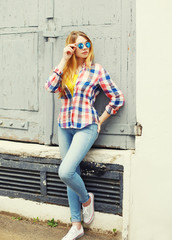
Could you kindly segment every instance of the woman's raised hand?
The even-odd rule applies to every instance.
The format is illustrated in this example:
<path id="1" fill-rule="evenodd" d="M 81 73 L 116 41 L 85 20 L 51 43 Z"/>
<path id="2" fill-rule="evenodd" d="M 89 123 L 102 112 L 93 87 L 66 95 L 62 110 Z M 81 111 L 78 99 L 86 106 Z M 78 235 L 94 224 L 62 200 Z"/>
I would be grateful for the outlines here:
<path id="1" fill-rule="evenodd" d="M 74 43 L 75 44 L 70 44 L 65 47 L 63 51 L 63 56 L 58 66 L 58 69 L 62 72 L 64 68 L 64 66 L 65 66 L 67 62 L 71 57 L 74 53 L 76 48 L 76 44 Z"/>
<path id="2" fill-rule="evenodd" d="M 74 43 L 75 44 L 70 44 L 65 47 L 63 51 L 63 57 L 65 61 L 67 61 L 71 58 L 74 53 L 76 48 L 76 44 Z"/>

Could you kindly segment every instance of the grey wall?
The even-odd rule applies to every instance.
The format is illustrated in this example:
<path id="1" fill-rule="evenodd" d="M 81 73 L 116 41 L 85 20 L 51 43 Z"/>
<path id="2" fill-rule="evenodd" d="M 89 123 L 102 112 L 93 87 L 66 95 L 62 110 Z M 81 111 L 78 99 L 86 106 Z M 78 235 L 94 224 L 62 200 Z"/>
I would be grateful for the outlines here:
<path id="1" fill-rule="evenodd" d="M 118 148 L 126 149 L 130 148 L 134 148 L 134 126 L 136 121 L 135 110 L 135 0 L 111 0 L 107 1 L 99 0 L 92 1 L 70 0 L 59 1 L 47 0 L 43 1 L 39 0 L 22 1 L 2 0 L 0 10 L 0 66 L 1 64 L 0 77 L 1 88 L 0 95 L 0 137 L 6 139 L 11 139 L 23 141 L 51 144 L 58 144 L 57 137 L 57 120 L 60 104 L 56 94 L 51 94 L 44 91 L 44 83 L 53 68 L 57 65 L 61 58 L 66 36 L 73 30 L 81 30 L 88 34 L 94 43 L 95 61 L 103 65 L 104 68 L 109 71 L 112 78 L 123 92 L 126 100 L 125 106 L 119 110 L 117 114 L 109 119 L 103 124 L 100 136 L 96 142 L 95 146 Z M 107 100 L 103 93 L 97 99 L 96 106 L 100 114 L 104 110 L 104 106 Z"/>

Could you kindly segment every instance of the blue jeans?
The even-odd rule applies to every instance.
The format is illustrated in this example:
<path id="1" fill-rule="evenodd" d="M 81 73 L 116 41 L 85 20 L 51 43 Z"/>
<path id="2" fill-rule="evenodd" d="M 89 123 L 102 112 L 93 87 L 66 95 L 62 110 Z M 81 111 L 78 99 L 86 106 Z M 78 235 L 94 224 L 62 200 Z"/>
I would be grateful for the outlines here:
<path id="1" fill-rule="evenodd" d="M 97 128 L 98 128 L 97 124 L 91 124 L 82 129 L 64 128 L 58 127 L 58 134 L 59 146 L 62 159 L 62 162 L 60 166 L 58 171 L 60 179 L 67 185 L 67 190 L 68 198 L 71 214 L 71 222 L 81 222 L 81 203 L 88 202 L 89 196 L 84 183 L 80 175 L 80 163 L 88 152 L 98 136 Z"/>

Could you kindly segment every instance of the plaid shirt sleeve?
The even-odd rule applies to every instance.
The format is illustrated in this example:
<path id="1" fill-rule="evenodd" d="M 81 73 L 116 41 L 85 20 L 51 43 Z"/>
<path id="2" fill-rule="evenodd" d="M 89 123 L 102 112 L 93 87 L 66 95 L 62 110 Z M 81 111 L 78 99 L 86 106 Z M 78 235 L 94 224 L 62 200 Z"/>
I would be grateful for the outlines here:
<path id="1" fill-rule="evenodd" d="M 120 107 L 124 105 L 124 96 L 120 90 L 111 79 L 108 72 L 99 64 L 92 64 L 90 68 L 82 67 L 82 70 L 78 76 L 74 91 L 73 97 L 67 85 L 64 91 L 66 95 L 61 98 L 62 104 L 59 115 L 58 120 L 59 126 L 63 128 L 82 128 L 90 124 L 97 123 L 98 125 L 99 118 L 98 114 L 95 108 L 94 109 L 94 104 L 96 97 L 99 93 L 101 88 L 110 100 L 108 104 L 105 109 L 110 115 L 115 114 Z M 62 72 L 57 68 L 55 68 L 54 72 L 48 79 L 44 87 L 50 92 L 61 92 Z"/>
<path id="2" fill-rule="evenodd" d="M 110 77 L 109 73 L 104 69 L 102 68 L 100 72 L 99 83 L 99 84 L 106 95 L 110 100 L 108 104 L 105 109 L 111 115 L 116 114 L 116 113 L 119 109 L 119 108 L 123 106 L 125 101 L 124 97 L 121 91 L 112 80 Z"/>
<path id="3" fill-rule="evenodd" d="M 50 92 L 53 93 L 59 92 L 61 91 L 61 87 L 60 87 L 62 79 L 61 81 L 61 78 L 62 72 L 57 68 L 55 68 L 52 75 L 50 76 L 49 77 L 45 84 L 45 89 Z"/>

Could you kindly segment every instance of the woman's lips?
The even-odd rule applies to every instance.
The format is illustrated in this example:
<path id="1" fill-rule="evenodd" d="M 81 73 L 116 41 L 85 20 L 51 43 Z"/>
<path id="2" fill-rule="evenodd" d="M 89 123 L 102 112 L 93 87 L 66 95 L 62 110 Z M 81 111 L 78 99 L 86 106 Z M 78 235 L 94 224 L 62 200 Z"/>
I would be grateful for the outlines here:
<path id="1" fill-rule="evenodd" d="M 81 54 L 88 54 L 88 52 L 86 51 Z"/>

